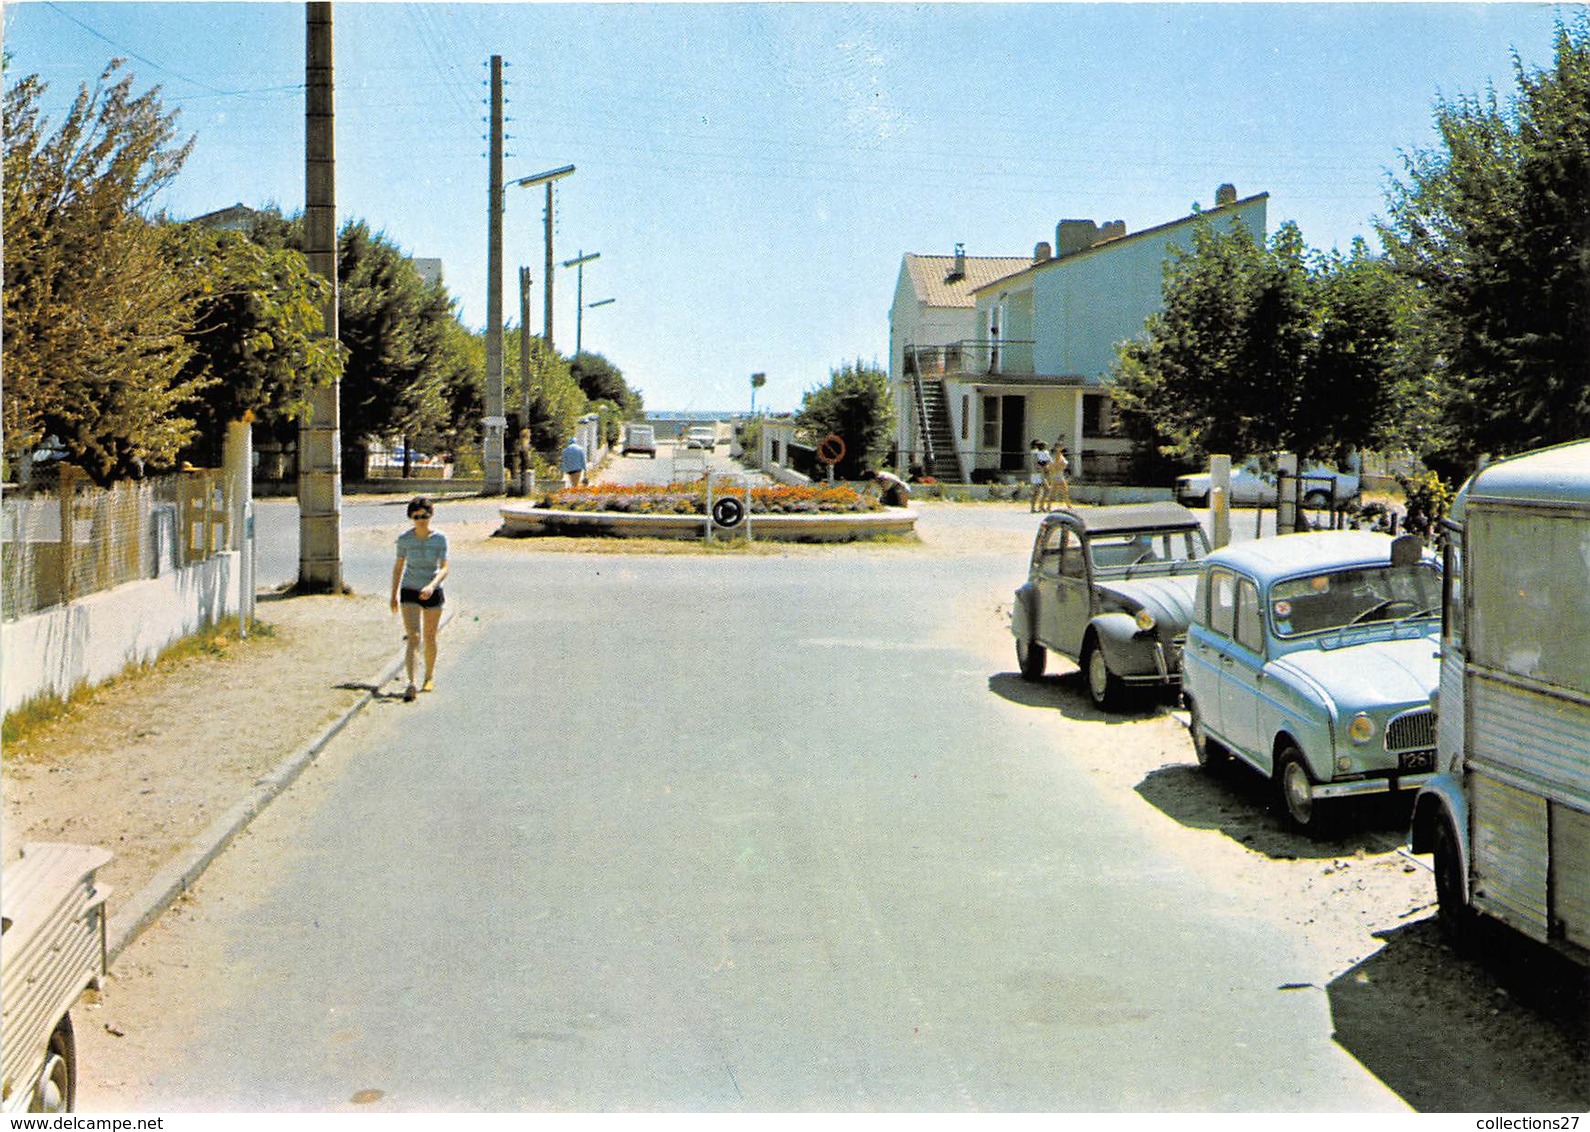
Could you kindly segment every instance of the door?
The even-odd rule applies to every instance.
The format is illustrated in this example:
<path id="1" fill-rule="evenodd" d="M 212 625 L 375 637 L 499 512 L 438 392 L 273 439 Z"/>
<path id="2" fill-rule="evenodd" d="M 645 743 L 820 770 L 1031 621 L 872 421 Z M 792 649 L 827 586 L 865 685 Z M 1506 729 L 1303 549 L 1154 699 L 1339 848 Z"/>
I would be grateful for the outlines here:
<path id="1" fill-rule="evenodd" d="M 1026 433 L 1025 414 L 1026 397 L 1022 395 L 1006 395 L 1001 398 L 1000 457 L 999 469 L 1006 472 L 1024 472 L 1026 468 L 1026 443 L 1023 439 Z"/>
<path id="2" fill-rule="evenodd" d="M 1267 765 L 1271 745 L 1266 741 L 1262 742 L 1258 733 L 1259 703 L 1265 680 L 1264 629 L 1257 586 L 1252 579 L 1235 575 L 1235 604 L 1232 632 L 1221 661 L 1221 726 L 1230 745 L 1252 754 Z"/>
<path id="3" fill-rule="evenodd" d="M 1058 561 L 1057 575 L 1053 586 L 1054 600 L 1049 603 L 1049 619 L 1046 626 L 1053 649 L 1075 661 L 1079 659 L 1082 639 L 1092 614 L 1091 585 L 1085 558 L 1086 549 L 1077 532 L 1064 526 L 1065 533 Z"/>

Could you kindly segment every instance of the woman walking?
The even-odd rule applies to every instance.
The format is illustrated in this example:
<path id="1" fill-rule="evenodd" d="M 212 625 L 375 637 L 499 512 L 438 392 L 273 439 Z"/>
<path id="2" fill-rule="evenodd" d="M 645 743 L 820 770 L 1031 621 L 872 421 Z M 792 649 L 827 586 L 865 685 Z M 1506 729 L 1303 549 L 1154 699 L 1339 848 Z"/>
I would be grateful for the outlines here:
<path id="1" fill-rule="evenodd" d="M 445 599 L 442 584 L 448 573 L 448 541 L 443 533 L 429 529 L 435 508 L 428 498 L 419 495 L 409 502 L 406 513 L 413 527 L 399 535 L 396 543 L 397 555 L 392 574 L 390 603 L 394 613 L 401 609 L 405 629 L 407 686 L 403 698 L 411 703 L 416 697 L 416 658 L 421 646 L 423 626 L 424 680 L 418 691 L 432 692 L 437 649 L 436 639 Z"/>

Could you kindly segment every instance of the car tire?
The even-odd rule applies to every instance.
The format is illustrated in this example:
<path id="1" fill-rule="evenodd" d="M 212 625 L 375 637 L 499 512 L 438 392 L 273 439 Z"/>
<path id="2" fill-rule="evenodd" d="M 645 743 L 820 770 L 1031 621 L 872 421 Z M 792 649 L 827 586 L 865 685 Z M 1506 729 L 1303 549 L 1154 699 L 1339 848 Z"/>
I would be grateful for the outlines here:
<path id="1" fill-rule="evenodd" d="M 1291 827 L 1302 832 L 1317 832 L 1321 827 L 1320 803 L 1313 797 L 1313 780 L 1301 750 L 1293 744 L 1284 748 L 1276 765 L 1275 783 L 1277 789 L 1279 806 L 1283 816 Z"/>
<path id="2" fill-rule="evenodd" d="M 1189 698 L 1188 703 L 1189 717 L 1189 733 L 1198 765 L 1205 770 L 1213 772 L 1227 761 L 1229 754 L 1224 746 L 1217 741 L 1209 738 L 1203 727 L 1196 701 Z"/>
<path id="3" fill-rule="evenodd" d="M 1043 676 L 1046 667 L 1047 653 L 1046 647 L 1035 640 L 1024 638 L 1016 638 L 1016 648 L 1019 670 L 1022 677 L 1029 681 L 1037 681 Z"/>
<path id="4" fill-rule="evenodd" d="M 1463 869 L 1458 837 L 1449 816 L 1443 815 L 1437 821 L 1433 835 L 1433 867 L 1438 903 L 1437 918 L 1442 934 L 1453 947 L 1461 951 L 1472 943 L 1476 914 L 1464 897 Z"/>
<path id="5" fill-rule="evenodd" d="M 47 1046 L 45 1063 L 29 1105 L 29 1111 L 39 1113 L 68 1113 L 74 1111 L 76 1095 L 76 1065 L 75 1034 L 69 1013 L 63 1017 L 51 1035 Z"/>
<path id="6" fill-rule="evenodd" d="M 1099 710 L 1112 712 L 1118 710 L 1124 697 L 1124 686 L 1121 680 L 1109 667 L 1107 658 L 1096 638 L 1090 637 L 1085 645 L 1081 666 L 1084 679 L 1091 701 Z"/>

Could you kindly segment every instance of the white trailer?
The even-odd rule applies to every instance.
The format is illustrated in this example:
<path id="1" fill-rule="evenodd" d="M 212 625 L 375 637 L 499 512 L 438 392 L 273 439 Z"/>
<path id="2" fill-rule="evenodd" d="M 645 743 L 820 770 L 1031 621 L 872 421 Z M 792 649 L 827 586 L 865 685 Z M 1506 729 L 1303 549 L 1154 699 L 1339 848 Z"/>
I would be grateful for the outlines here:
<path id="1" fill-rule="evenodd" d="M 1441 677 L 1437 701 L 1437 776 L 1421 790 L 1415 804 L 1411 837 L 1413 851 L 1433 853 L 1441 923 L 1459 942 L 1467 938 L 1477 912 L 1590 965 L 1590 440 L 1499 461 L 1473 476 L 1460 492 L 1448 516 Z"/>
<path id="2" fill-rule="evenodd" d="M 110 851 L 90 846 L 32 842 L 24 846 L 21 859 L 6 868 L 0 886 L 4 917 L 0 938 L 0 1056 L 3 1063 L 3 1091 L 0 1106 L 5 1112 L 72 1112 L 76 1090 L 76 1050 L 70 1011 L 84 990 L 99 979 L 107 970 L 105 904 L 109 890 L 95 884 L 95 872 L 112 858 Z"/>

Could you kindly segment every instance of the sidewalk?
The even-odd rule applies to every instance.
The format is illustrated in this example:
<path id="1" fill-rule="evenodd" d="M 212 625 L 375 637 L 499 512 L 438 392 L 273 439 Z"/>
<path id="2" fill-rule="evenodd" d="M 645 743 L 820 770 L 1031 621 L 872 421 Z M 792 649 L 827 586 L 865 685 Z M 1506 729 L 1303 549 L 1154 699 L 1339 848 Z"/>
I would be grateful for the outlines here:
<path id="1" fill-rule="evenodd" d="M 3 862 L 10 864 L 28 841 L 66 841 L 100 845 L 116 855 L 98 876 L 109 887 L 110 947 L 113 956 L 192 881 L 210 858 L 311 759 L 328 733 L 365 704 L 395 674 L 401 659 L 401 630 L 383 600 L 369 596 L 317 596 L 261 600 L 255 616 L 268 627 L 243 642 L 229 636 L 216 650 L 174 661 L 100 688 L 60 718 L 4 750 Z"/>

